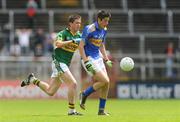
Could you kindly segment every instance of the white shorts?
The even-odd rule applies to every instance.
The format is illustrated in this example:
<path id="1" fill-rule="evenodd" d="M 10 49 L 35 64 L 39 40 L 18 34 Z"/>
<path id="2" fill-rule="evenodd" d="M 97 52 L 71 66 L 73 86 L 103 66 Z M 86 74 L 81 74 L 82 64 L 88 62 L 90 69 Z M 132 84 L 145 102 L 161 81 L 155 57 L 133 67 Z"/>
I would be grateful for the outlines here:
<path id="1" fill-rule="evenodd" d="M 90 59 L 90 60 L 95 68 L 95 72 L 99 72 L 100 71 L 105 70 L 105 66 L 102 58 L 95 59 L 91 58 Z M 82 65 L 86 71 L 90 76 L 93 76 L 93 74 L 86 69 L 85 65 L 83 60 L 81 60 Z"/>
<path id="2" fill-rule="evenodd" d="M 52 63 L 52 73 L 51 78 L 58 77 L 59 75 L 59 74 L 63 73 L 70 70 L 69 69 L 69 68 L 65 63 L 59 62 L 55 60 L 53 60 Z"/>

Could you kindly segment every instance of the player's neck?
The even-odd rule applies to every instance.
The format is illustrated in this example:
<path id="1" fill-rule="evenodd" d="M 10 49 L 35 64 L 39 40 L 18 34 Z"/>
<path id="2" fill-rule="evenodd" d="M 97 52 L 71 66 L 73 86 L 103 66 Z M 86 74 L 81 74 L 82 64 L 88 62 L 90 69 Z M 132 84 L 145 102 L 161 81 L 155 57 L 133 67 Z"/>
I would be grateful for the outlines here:
<path id="1" fill-rule="evenodd" d="M 69 27 L 69 30 L 72 35 L 76 35 L 77 31 L 76 31 Z"/>

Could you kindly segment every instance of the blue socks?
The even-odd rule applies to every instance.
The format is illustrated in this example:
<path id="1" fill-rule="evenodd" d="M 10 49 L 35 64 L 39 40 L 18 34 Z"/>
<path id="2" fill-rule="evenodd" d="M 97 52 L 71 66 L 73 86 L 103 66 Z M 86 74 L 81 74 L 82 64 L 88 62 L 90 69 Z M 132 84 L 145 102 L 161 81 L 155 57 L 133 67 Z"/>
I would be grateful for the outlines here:
<path id="1" fill-rule="evenodd" d="M 88 96 L 92 93 L 96 91 L 94 90 L 93 86 L 91 86 L 87 88 L 83 93 L 83 95 Z"/>
<path id="2" fill-rule="evenodd" d="M 104 112 L 104 110 L 106 103 L 106 99 L 100 98 L 99 99 L 99 112 Z M 92 93 L 96 91 L 94 90 L 93 86 L 91 86 L 87 88 L 83 93 L 83 95 L 87 97 L 88 96 Z"/>
<path id="3" fill-rule="evenodd" d="M 106 99 L 100 98 L 99 99 L 99 111 L 104 111 L 105 106 L 106 102 Z"/>

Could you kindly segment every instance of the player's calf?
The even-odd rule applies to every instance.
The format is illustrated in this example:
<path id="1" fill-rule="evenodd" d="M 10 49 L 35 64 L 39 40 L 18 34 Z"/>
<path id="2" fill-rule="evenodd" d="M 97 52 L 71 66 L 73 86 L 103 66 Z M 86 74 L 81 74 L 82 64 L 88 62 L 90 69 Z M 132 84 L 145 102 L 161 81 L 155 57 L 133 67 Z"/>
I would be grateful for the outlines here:
<path id="1" fill-rule="evenodd" d="M 82 91 L 79 96 L 80 102 L 80 106 L 84 111 L 85 109 L 85 103 L 87 98 L 88 97 L 84 95 Z"/>
<path id="2" fill-rule="evenodd" d="M 75 104 L 71 103 L 69 103 L 69 110 L 68 115 L 83 115 L 81 113 L 77 112 L 75 108 Z"/>

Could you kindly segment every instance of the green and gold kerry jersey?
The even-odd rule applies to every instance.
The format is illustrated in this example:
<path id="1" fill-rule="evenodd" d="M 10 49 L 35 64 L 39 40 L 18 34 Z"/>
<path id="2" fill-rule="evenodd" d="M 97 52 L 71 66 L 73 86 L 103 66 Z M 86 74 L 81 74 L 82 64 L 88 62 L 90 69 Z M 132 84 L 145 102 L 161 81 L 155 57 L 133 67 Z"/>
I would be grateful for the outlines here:
<path id="1" fill-rule="evenodd" d="M 77 43 L 72 43 L 74 42 L 70 43 L 66 45 L 61 48 L 57 48 L 54 44 L 54 51 L 52 57 L 58 61 L 61 62 L 65 63 L 68 67 L 69 66 L 73 55 L 74 53 L 77 49 L 79 44 Z M 81 34 L 82 33 L 78 32 L 74 35 L 72 34 L 68 28 L 67 28 L 63 30 L 58 33 L 55 41 L 67 41 L 72 40 L 77 38 L 81 38 Z"/>

